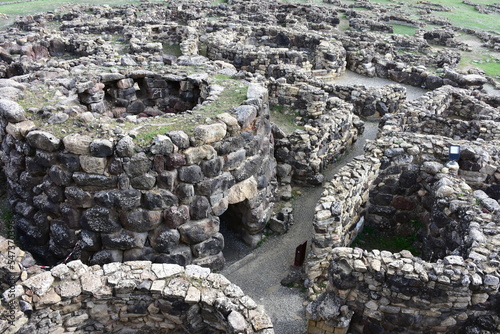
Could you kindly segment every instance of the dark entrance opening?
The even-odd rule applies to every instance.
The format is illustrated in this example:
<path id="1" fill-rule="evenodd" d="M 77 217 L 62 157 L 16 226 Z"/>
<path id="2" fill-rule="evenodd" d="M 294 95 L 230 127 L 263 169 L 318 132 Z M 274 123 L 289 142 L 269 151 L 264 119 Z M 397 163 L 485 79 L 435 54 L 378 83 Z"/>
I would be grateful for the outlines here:
<path id="1" fill-rule="evenodd" d="M 226 267 L 236 262 L 252 252 L 253 248 L 246 244 L 243 239 L 244 233 L 243 222 L 244 210 L 246 209 L 243 203 L 237 203 L 235 204 L 230 204 L 227 209 L 220 217 L 220 233 L 222 233 L 224 237 L 224 245 L 223 254 L 226 261 Z"/>

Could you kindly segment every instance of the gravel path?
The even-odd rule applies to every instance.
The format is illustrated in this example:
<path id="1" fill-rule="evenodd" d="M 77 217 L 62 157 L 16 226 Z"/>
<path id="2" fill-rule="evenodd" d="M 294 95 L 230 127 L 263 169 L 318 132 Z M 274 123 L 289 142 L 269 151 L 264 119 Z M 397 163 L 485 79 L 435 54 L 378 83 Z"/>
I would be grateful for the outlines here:
<path id="1" fill-rule="evenodd" d="M 276 334 L 297 334 L 306 332 L 306 324 L 304 306 L 307 305 L 305 292 L 297 288 L 290 288 L 281 286 L 280 282 L 290 271 L 294 260 L 295 248 L 306 240 L 309 244 L 312 237 L 312 222 L 316 204 L 322 193 L 322 187 L 304 187 L 299 190 L 303 194 L 293 201 L 295 223 L 285 235 L 271 237 L 258 248 L 252 251 L 234 237 L 226 238 L 228 249 L 232 249 L 233 254 L 227 254 L 228 260 L 228 265 L 221 273 L 238 286 L 258 303 L 264 305 L 267 313 L 271 316 Z M 337 173 L 337 171 L 356 156 L 363 154 L 364 140 L 376 138 L 378 122 L 366 122 L 364 135 L 360 136 L 355 144 L 339 162 L 331 165 L 324 173 L 327 180 Z M 363 76 L 350 72 L 337 80 L 337 84 L 360 84 L 378 86 L 386 85 L 393 82 L 378 78 L 368 79 Z M 412 87 L 407 87 L 407 94 L 409 99 L 413 99 L 423 94 L 423 90 Z"/>

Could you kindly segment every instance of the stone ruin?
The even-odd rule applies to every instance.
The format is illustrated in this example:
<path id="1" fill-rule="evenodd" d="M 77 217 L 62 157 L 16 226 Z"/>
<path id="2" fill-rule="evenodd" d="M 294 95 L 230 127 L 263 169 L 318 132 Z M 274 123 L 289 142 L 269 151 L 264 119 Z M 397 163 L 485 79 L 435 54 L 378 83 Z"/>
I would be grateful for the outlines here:
<path id="1" fill-rule="evenodd" d="M 95 265 L 89 267 L 78 260 L 56 266 L 49 271 L 44 271 L 35 266 L 21 272 L 9 270 L 9 263 L 34 264 L 34 259 L 27 253 L 12 245 L 12 241 L 1 238 L 0 243 L 2 254 L 2 278 L 7 280 L 1 282 L 6 304 L 11 305 L 17 298 L 21 298 L 20 308 L 11 308 L 7 318 L 13 322 L 3 321 L 0 330 L 15 333 L 59 333 L 79 331 L 87 333 L 121 333 L 133 331 L 139 333 L 153 332 L 158 333 L 241 333 L 250 331 L 254 333 L 273 333 L 271 321 L 260 306 L 242 292 L 240 288 L 230 282 L 223 276 L 196 265 L 181 266 L 176 264 L 151 263 L 150 261 L 130 261 L 123 263 L 112 263 L 101 266 Z M 8 287 L 22 276 L 22 282 L 14 287 Z"/>
<path id="2" fill-rule="evenodd" d="M 349 329 L 351 333 L 375 332 L 390 333 L 454 332 L 460 328 L 466 328 L 496 332 L 498 323 L 498 291 L 500 283 L 498 243 L 500 214 L 499 194 L 500 182 L 498 135 L 498 104 L 484 96 L 472 96 L 459 88 L 444 87 L 407 103 L 401 110 L 405 112 L 384 115 L 379 138 L 366 146 L 365 153 L 343 168 L 327 186 L 316 208 L 313 243 L 306 270 L 311 283 L 309 288 L 313 301 L 307 308 L 311 332 L 322 325 L 333 330 Z M 380 249 L 367 250 L 348 247 L 366 226 L 386 234 L 415 235 L 414 254 L 406 249 L 395 253 Z M 456 170 L 447 166 L 449 145 L 460 145 L 461 151 Z"/>
<path id="3" fill-rule="evenodd" d="M 246 244 L 257 246 L 269 221 L 290 223 L 282 213 L 272 218 L 274 202 L 290 199 L 292 184 L 321 185 L 325 166 L 340 156 L 365 128 L 360 117 L 382 117 L 380 137 L 367 146 L 365 155 L 348 164 L 327 186 L 315 212 L 313 245 L 306 267 L 311 303 L 308 307 L 309 333 L 358 332 L 430 331 L 443 332 L 466 326 L 486 326 L 498 320 L 498 220 L 498 100 L 478 92 L 487 79 L 476 72 L 460 72 L 454 69 L 461 57 L 448 49 L 430 55 L 431 44 L 453 45 L 453 34 L 417 32 L 414 36 L 382 35 L 361 30 L 387 30 L 384 22 L 404 21 L 404 17 L 367 17 L 336 0 L 322 12 L 312 5 L 233 1 L 228 4 L 212 5 L 207 1 L 174 1 L 166 8 L 159 4 L 143 3 L 139 6 L 83 6 L 20 19 L 0 41 L 0 78 L 0 89 L 7 99 L 0 100 L 2 157 L 20 245 L 42 264 L 58 265 L 49 271 L 19 267 L 17 276 L 4 286 L 4 300 L 15 304 L 16 326 L 21 332 L 78 330 L 119 332 L 124 328 L 198 332 L 273 333 L 272 323 L 264 311 L 222 276 L 209 272 L 224 267 L 224 237 L 219 230 L 221 221 L 233 220 Z M 366 225 L 386 231 L 417 232 L 421 258 L 407 250 L 397 253 L 348 247 Z M 375 76 L 433 90 L 417 101 L 407 102 L 405 89 L 395 84 L 377 88 L 334 83 L 347 69 L 371 77 Z M 457 177 L 444 166 L 449 144 L 460 144 L 463 148 Z M 295 131 L 286 132 L 272 121 L 272 111 L 293 114 Z M 351 31 L 338 32 L 339 12 L 350 16 Z M 224 94 L 235 87 L 232 95 L 241 95 L 241 100 L 226 106 Z M 40 105 L 21 107 L 22 102 L 39 95 Z M 418 230 L 409 222 L 419 220 L 425 227 Z M 21 256 L 15 263 L 35 265 Z M 437 66 L 441 72 L 431 73 L 425 66 Z M 379 5 L 365 2 L 376 13 Z M 285 233 L 281 223 L 274 230 Z"/>

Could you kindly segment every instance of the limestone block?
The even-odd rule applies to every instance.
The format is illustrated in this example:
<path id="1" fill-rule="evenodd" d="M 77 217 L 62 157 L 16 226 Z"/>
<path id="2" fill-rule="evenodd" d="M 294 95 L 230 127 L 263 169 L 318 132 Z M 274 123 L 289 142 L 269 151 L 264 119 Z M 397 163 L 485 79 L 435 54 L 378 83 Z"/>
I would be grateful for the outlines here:
<path id="1" fill-rule="evenodd" d="M 228 319 L 229 328 L 231 331 L 231 333 L 243 333 L 247 327 L 247 324 L 245 319 L 243 315 L 237 311 L 233 311 L 229 314 Z"/>
<path id="2" fill-rule="evenodd" d="M 102 276 L 95 275 L 94 273 L 90 272 L 86 272 L 80 277 L 82 290 L 84 292 L 88 292 L 94 294 L 100 291 L 103 286 Z"/>
<path id="3" fill-rule="evenodd" d="M 226 136 L 227 130 L 227 125 L 222 122 L 218 123 L 205 125 L 201 125 L 197 126 L 194 130 L 194 135 L 197 141 L 203 144 L 209 144 L 221 140 Z"/>
<path id="4" fill-rule="evenodd" d="M 22 285 L 34 292 L 38 296 L 42 296 L 50 290 L 52 285 L 54 281 L 54 278 L 50 272 L 44 272 L 34 276 L 21 283 Z"/>
<path id="5" fill-rule="evenodd" d="M 227 131 L 228 131 L 230 135 L 237 135 L 241 129 L 240 125 L 238 124 L 238 120 L 232 115 L 228 113 L 223 113 L 218 115 L 217 114 L 217 119 L 223 122 L 227 127 Z"/>
<path id="6" fill-rule="evenodd" d="M 249 178 L 232 186 L 229 190 L 228 199 L 228 204 L 233 204 L 241 202 L 247 199 L 251 199 L 255 197 L 258 193 L 257 186 L 257 182 L 253 176 Z"/>
<path id="7" fill-rule="evenodd" d="M 66 280 L 62 282 L 61 283 L 57 289 L 61 297 L 66 298 L 70 298 L 75 297 L 80 295 L 82 291 L 80 283 L 78 281 L 70 280 Z"/>
<path id="8" fill-rule="evenodd" d="M 207 160 L 215 158 L 217 154 L 215 150 L 212 146 L 208 145 L 201 145 L 203 146 L 191 147 L 189 148 L 184 151 L 184 154 L 186 159 L 186 163 L 190 165 L 195 164 L 197 164 L 204 160 Z"/>
<path id="9" fill-rule="evenodd" d="M 255 331 L 263 330 L 273 328 L 273 326 L 272 322 L 270 318 L 267 314 L 258 314 L 251 319 L 251 323 Z"/>
<path id="10" fill-rule="evenodd" d="M 167 296 L 174 296 L 184 298 L 186 297 L 190 284 L 186 279 L 179 277 L 175 277 L 169 282 L 163 291 L 162 295 Z"/>
<path id="11" fill-rule="evenodd" d="M 182 266 L 175 264 L 166 264 L 154 263 L 151 265 L 151 269 L 158 279 L 163 279 L 169 277 L 175 276 L 184 272 L 184 268 Z"/>
<path id="12" fill-rule="evenodd" d="M 25 121 L 22 121 L 18 123 L 8 123 L 6 128 L 6 132 L 11 135 L 15 138 L 19 140 L 23 139 L 26 135 L 28 133 L 35 128 L 36 128 L 35 122 L 28 120 Z"/>
<path id="13" fill-rule="evenodd" d="M 107 159 L 105 158 L 101 158 L 84 155 L 79 156 L 80 164 L 80 165 L 85 172 L 93 174 L 104 174 L 107 164 Z"/>
<path id="14" fill-rule="evenodd" d="M 203 279 L 203 280 L 207 278 L 211 272 L 209 268 L 205 268 L 195 265 L 188 265 L 185 267 L 185 271 L 186 277 L 197 279 Z"/>

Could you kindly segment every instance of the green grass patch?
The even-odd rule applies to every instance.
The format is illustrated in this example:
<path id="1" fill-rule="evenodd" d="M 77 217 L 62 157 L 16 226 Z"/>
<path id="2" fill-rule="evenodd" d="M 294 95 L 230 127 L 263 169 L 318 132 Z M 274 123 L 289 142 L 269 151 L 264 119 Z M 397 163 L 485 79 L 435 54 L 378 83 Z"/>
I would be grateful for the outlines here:
<path id="1" fill-rule="evenodd" d="M 379 231 L 373 227 L 368 225 L 364 226 L 363 230 L 355 239 L 351 244 L 351 247 L 358 247 L 367 250 L 371 250 L 375 249 L 388 251 L 395 253 L 405 250 L 410 251 L 413 255 L 418 256 L 421 254 L 420 250 L 414 246 L 417 239 L 416 233 L 422 226 L 422 224 L 416 221 L 412 221 L 411 224 L 416 231 L 410 235 L 404 236 L 400 236 L 389 233 L 384 233 Z"/>
<path id="2" fill-rule="evenodd" d="M 393 24 L 393 30 L 394 34 L 405 35 L 412 35 L 416 33 L 417 28 L 410 26 L 398 24 Z"/>
<path id="3" fill-rule="evenodd" d="M 0 13 L 10 16 L 10 19 L 0 21 L 0 29 L 4 29 L 9 25 L 13 23 L 15 16 L 20 16 L 29 15 L 51 11 L 53 11 L 61 7 L 66 6 L 72 3 L 77 4 L 109 5 L 114 6 L 128 4 L 138 5 L 142 2 L 139 0 L 106 0 L 108 1 L 90 0 L 71 1 L 65 0 L 37 0 L 26 2 L 10 4 L 1 4 L 3 2 L 9 2 L 11 1 L 0 1 Z M 155 0 L 151 2 L 158 2 L 163 3 L 165 1 Z"/>
<path id="4" fill-rule="evenodd" d="M 468 69 L 473 67 L 478 68 L 485 71 L 486 75 L 491 77 L 499 81 L 500 79 L 496 77 L 500 75 L 500 59 L 495 57 L 491 54 L 487 53 L 467 52 L 463 52 L 461 62 L 460 60 L 459 68 L 464 69 Z"/>
<path id="5" fill-rule="evenodd" d="M 288 135 L 295 131 L 295 130 L 302 129 L 304 128 L 301 126 L 297 125 L 296 121 L 297 113 L 293 109 L 278 105 L 270 106 L 271 121 L 279 126 L 279 128 L 285 132 Z"/>
<path id="6" fill-rule="evenodd" d="M 182 55 L 181 49 L 179 44 L 175 44 L 163 43 L 163 52 L 166 54 L 176 56 L 178 57 Z"/>
<path id="7" fill-rule="evenodd" d="M 463 3 L 462 0 L 430 0 L 431 3 L 439 4 L 451 9 L 451 12 L 433 12 L 432 16 L 448 18 L 453 25 L 459 27 L 488 31 L 498 35 L 500 28 L 500 17 L 497 13 L 491 14 L 483 14 L 478 12 L 473 6 Z M 473 0 L 474 3 L 485 5 L 497 3 L 499 1 L 491 0 Z M 405 0 L 411 4 L 417 4 L 420 0 Z"/>

